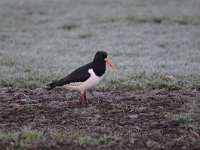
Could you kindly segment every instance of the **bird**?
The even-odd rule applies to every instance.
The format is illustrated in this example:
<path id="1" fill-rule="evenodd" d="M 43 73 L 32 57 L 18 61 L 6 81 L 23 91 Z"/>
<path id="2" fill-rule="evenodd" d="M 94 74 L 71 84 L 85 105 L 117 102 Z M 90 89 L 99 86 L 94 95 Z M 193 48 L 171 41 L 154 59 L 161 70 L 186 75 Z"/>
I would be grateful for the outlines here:
<path id="1" fill-rule="evenodd" d="M 89 106 L 89 103 L 86 97 L 86 90 L 96 87 L 100 82 L 102 78 L 105 73 L 106 69 L 106 63 L 112 68 L 114 69 L 115 67 L 111 62 L 107 56 L 107 52 L 103 51 L 97 51 L 94 57 L 93 61 L 79 68 L 72 72 L 67 76 L 59 80 L 52 83 L 48 84 L 46 89 L 49 91 L 50 90 L 57 87 L 69 90 L 76 90 L 80 92 L 80 104 L 83 106 Z"/>

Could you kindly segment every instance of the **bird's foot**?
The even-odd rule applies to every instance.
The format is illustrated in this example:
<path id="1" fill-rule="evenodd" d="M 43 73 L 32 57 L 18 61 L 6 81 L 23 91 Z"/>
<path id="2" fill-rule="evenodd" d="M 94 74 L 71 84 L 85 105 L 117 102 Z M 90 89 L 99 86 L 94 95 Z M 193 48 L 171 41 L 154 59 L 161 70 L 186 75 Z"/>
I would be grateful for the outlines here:
<path id="1" fill-rule="evenodd" d="M 86 98 L 86 93 L 85 92 L 81 92 L 80 97 L 80 105 L 84 106 L 89 107 L 89 103 L 87 99 Z"/>
<path id="2" fill-rule="evenodd" d="M 80 105 L 84 107 L 89 107 L 89 104 L 88 103 L 84 101 L 80 101 Z"/>

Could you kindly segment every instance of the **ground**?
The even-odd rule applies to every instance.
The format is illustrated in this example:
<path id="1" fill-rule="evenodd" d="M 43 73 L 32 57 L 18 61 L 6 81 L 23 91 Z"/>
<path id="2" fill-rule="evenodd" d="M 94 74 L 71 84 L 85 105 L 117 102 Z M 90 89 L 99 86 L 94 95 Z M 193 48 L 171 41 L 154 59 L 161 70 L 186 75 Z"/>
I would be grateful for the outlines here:
<path id="1" fill-rule="evenodd" d="M 95 0 L 0 0 L 0 149 L 125 149 L 200 149 L 200 90 L 200 4 L 200 0 Z M 45 85 L 60 78 L 65 76 L 76 68 L 91 61 L 98 50 L 106 50 L 110 59 L 116 66 L 115 71 L 107 68 L 105 76 L 99 86 L 92 90 L 88 91 L 87 95 L 91 106 L 87 108 L 79 106 L 79 94 L 75 92 L 59 90 L 53 90 L 49 92 L 44 90 Z"/>
<path id="2" fill-rule="evenodd" d="M 79 94 L 75 92 L 70 93 L 65 91 L 56 90 L 49 92 L 42 89 L 38 89 L 33 91 L 24 91 L 20 93 L 13 93 L 13 91 L 1 91 L 1 112 L 0 128 L 2 131 L 0 145 L 5 149 L 6 147 L 18 149 L 91 149 L 95 148 L 100 149 L 200 149 L 199 109 L 200 107 L 199 101 L 200 97 L 200 92 L 175 91 L 157 90 L 149 92 L 132 92 L 124 90 L 105 92 L 100 92 L 92 91 L 87 94 L 91 105 L 87 108 L 82 108 L 79 103 Z"/>

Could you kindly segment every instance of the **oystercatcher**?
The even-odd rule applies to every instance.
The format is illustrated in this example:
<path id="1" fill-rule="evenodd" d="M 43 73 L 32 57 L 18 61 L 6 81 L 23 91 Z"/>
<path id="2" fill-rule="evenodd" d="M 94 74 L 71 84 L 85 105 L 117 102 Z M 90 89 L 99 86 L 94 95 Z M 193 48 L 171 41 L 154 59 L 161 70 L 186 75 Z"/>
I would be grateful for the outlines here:
<path id="1" fill-rule="evenodd" d="M 86 103 L 87 107 L 89 104 L 86 98 L 86 90 L 93 88 L 98 85 L 100 81 L 102 76 L 104 75 L 106 68 L 106 62 L 110 67 L 114 68 L 114 66 L 107 57 L 107 52 L 103 51 L 98 51 L 95 55 L 93 61 L 77 69 L 67 76 L 66 77 L 59 80 L 50 84 L 48 84 L 46 89 L 49 90 L 54 89 L 52 88 L 58 87 L 71 90 L 78 90 L 80 93 L 80 101 L 81 105 L 85 105 Z"/>

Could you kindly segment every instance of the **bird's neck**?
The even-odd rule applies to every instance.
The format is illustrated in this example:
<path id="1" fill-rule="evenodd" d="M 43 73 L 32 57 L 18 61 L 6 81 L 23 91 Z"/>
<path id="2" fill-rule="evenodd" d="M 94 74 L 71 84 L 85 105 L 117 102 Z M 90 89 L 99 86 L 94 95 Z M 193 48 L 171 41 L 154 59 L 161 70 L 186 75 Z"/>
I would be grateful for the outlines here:
<path id="1" fill-rule="evenodd" d="M 106 67 L 105 61 L 101 62 L 102 61 L 93 61 L 93 69 L 96 75 L 100 77 L 105 73 Z"/>

